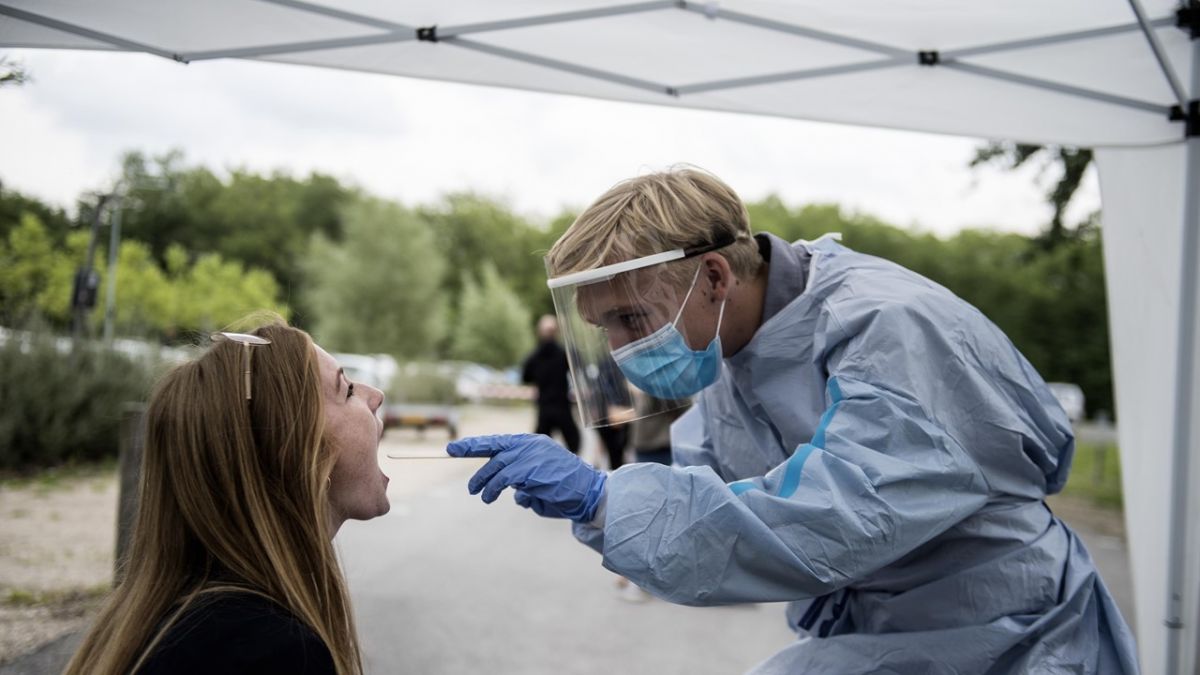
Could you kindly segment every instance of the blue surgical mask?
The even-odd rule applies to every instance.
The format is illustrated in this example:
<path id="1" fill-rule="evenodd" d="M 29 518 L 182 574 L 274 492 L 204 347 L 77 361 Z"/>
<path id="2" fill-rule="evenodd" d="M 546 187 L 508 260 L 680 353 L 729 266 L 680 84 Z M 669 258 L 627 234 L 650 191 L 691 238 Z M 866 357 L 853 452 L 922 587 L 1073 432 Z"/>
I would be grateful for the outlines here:
<path id="1" fill-rule="evenodd" d="M 723 299 L 719 312 L 716 334 L 705 350 L 700 351 L 692 350 L 676 326 L 695 285 L 695 278 L 674 320 L 651 334 L 614 350 L 612 356 L 627 379 L 638 388 L 655 397 L 665 399 L 679 399 L 691 396 L 715 382 L 718 376 L 722 353 L 719 333 L 725 304 Z"/>

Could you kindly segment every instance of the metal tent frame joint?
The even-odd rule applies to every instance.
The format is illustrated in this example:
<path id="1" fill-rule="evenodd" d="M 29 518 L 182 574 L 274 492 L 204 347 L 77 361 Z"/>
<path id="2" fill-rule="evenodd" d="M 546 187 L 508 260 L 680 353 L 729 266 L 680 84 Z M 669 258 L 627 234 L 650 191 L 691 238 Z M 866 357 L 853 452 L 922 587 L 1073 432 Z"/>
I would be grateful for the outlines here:
<path id="1" fill-rule="evenodd" d="M 439 42 L 439 38 L 436 25 L 425 27 L 418 27 L 416 31 L 417 41 L 434 43 Z"/>
<path id="2" fill-rule="evenodd" d="M 942 62 L 939 52 L 936 50 L 931 50 L 929 51 L 919 51 L 917 54 L 917 59 L 920 66 L 935 66 Z"/>
<path id="3" fill-rule="evenodd" d="M 1188 0 L 1186 4 L 1182 4 L 1176 12 L 1175 19 L 1175 26 L 1188 32 L 1190 39 L 1195 40 L 1200 37 L 1200 0 Z"/>
<path id="4" fill-rule="evenodd" d="M 1172 122 L 1184 122 L 1186 138 L 1193 138 L 1200 137 L 1200 99 L 1194 99 L 1188 102 L 1186 114 L 1182 106 L 1176 105 L 1171 107 L 1169 118 Z"/>

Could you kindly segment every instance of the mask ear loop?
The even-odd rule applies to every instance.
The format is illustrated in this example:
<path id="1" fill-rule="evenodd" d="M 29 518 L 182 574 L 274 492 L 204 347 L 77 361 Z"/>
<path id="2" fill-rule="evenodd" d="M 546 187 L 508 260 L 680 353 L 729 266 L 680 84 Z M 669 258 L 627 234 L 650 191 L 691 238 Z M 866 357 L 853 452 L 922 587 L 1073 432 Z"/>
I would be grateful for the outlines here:
<path id="1" fill-rule="evenodd" d="M 695 287 L 695 283 L 698 278 L 699 272 L 704 263 L 698 266 L 690 287 L 672 324 L 676 325 L 681 317 L 684 309 L 691 294 Z M 727 299 L 727 297 L 722 300 L 719 310 L 718 321 L 715 333 L 713 340 L 719 338 L 719 331 L 723 321 L 723 314 Z"/>
<path id="2" fill-rule="evenodd" d="M 701 268 L 703 266 L 703 262 L 700 266 L 698 266 L 692 280 L 688 291 L 679 309 L 675 318 L 672 323 L 673 325 L 677 324 L 688 301 L 693 290 Z"/>

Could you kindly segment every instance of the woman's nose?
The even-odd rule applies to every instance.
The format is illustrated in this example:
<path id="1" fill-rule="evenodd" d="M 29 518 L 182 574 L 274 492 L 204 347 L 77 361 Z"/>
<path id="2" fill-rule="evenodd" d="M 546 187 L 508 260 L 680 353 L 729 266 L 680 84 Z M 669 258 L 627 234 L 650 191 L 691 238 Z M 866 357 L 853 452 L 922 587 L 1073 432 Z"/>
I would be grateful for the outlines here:
<path id="1" fill-rule="evenodd" d="M 379 410 L 384 400 L 384 393 L 377 388 L 368 386 L 369 392 L 369 397 L 368 397 L 370 408 L 373 411 Z"/>

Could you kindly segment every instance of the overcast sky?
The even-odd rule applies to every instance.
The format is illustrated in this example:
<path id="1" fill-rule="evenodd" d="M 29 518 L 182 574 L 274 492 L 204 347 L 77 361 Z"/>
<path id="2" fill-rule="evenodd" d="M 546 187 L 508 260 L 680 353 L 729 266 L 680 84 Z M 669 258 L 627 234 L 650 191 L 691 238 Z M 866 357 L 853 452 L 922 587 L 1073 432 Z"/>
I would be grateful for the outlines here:
<path id="1" fill-rule="evenodd" d="M 317 170 L 407 204 L 429 202 L 450 191 L 473 190 L 503 199 L 526 216 L 546 219 L 565 206 L 581 208 L 618 180 L 683 161 L 714 171 L 749 201 L 775 192 L 788 203 L 835 202 L 897 224 L 947 235 L 964 227 L 982 227 L 1031 233 L 1050 219 L 1044 196 L 1049 175 L 1039 178 L 1037 171 L 970 170 L 966 165 L 982 140 L 659 107 L 250 61 L 203 62 L 186 66 L 148 55 L 89 52 L 9 51 L 33 76 L 31 84 L 0 89 L 0 178 L 6 186 L 70 208 L 80 192 L 110 186 L 122 151 L 138 149 L 151 155 L 182 148 L 189 164 L 200 163 L 218 171 L 241 167 L 263 172 L 283 170 L 299 176 Z M 1095 176 L 1089 176 L 1073 210 L 1077 216 L 1099 207 Z"/>

